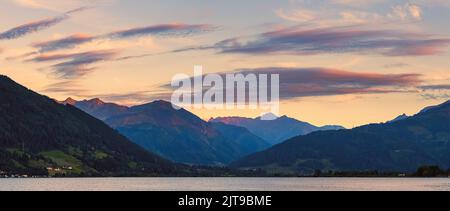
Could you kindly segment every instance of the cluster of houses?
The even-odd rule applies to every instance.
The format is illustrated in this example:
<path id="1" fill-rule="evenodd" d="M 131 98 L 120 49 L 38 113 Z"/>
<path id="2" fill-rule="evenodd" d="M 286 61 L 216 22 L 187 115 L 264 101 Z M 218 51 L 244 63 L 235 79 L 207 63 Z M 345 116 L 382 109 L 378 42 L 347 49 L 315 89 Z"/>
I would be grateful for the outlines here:
<path id="1" fill-rule="evenodd" d="M 36 178 L 36 176 L 32 176 L 24 174 L 25 175 L 15 174 L 11 174 L 6 171 L 0 170 L 0 178 Z M 69 166 L 64 166 L 62 167 L 49 167 L 45 168 L 50 172 L 54 172 L 58 173 L 60 172 L 69 171 L 73 170 L 73 167 Z M 41 175 L 40 177 L 42 177 Z"/>
<path id="2" fill-rule="evenodd" d="M 45 168 L 49 171 L 56 172 L 60 172 L 68 170 L 71 171 L 69 170 L 73 170 L 73 167 L 69 166 L 64 166 L 60 168 L 56 167 L 57 168 L 51 167 L 50 167 Z"/>
<path id="3" fill-rule="evenodd" d="M 36 178 L 35 176 L 31 176 L 24 174 L 26 175 L 12 174 L 13 175 L 6 173 L 8 172 L 2 171 L 0 171 L 0 178 Z"/>

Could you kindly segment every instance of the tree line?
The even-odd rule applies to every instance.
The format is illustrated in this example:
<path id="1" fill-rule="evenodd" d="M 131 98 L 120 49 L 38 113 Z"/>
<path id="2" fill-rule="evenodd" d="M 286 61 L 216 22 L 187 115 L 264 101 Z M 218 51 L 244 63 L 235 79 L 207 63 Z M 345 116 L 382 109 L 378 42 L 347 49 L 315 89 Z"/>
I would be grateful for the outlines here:
<path id="1" fill-rule="evenodd" d="M 399 172 L 377 171 L 376 170 L 372 171 L 328 171 L 324 172 L 320 170 L 316 170 L 313 177 L 430 177 L 428 178 L 437 177 L 450 177 L 450 169 L 446 170 L 442 169 L 438 166 L 421 166 L 414 172 L 407 172 L 409 173 Z"/>

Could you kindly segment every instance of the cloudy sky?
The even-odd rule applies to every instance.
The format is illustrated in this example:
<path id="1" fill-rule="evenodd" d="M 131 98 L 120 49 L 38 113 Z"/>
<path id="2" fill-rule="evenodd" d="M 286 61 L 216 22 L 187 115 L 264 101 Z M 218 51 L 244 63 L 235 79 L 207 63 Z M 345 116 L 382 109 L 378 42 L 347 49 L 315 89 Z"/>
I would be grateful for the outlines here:
<path id="1" fill-rule="evenodd" d="M 0 72 L 28 87 L 41 93 L 60 100 L 70 97 L 77 99 L 99 97 L 105 100 L 130 105 L 146 102 L 165 97 L 169 91 L 165 86 L 176 73 L 193 74 L 193 65 L 203 65 L 207 73 L 241 72 L 246 73 L 280 73 L 281 113 L 293 117 L 319 125 L 338 124 L 351 127 L 369 123 L 386 121 L 404 113 L 413 114 L 428 105 L 440 103 L 450 98 L 450 27 L 446 27 L 450 18 L 450 1 L 444 0 L 220 0 L 0 0 Z M 223 111 L 191 110 L 203 118 L 234 115 L 253 117 L 259 115 L 259 111 Z"/>

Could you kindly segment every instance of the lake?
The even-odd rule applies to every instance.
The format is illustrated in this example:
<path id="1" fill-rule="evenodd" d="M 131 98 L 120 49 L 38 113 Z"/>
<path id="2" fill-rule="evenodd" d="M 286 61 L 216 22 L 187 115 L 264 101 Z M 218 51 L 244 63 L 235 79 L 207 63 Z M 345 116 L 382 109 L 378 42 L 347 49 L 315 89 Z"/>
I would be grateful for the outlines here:
<path id="1" fill-rule="evenodd" d="M 66 178 L 47 178 L 37 179 L 32 178 L 28 179 L 0 179 L 0 191 L 104 191 L 373 191 L 450 191 L 450 179 L 444 178 L 432 178 L 428 179 L 422 178 Z"/>

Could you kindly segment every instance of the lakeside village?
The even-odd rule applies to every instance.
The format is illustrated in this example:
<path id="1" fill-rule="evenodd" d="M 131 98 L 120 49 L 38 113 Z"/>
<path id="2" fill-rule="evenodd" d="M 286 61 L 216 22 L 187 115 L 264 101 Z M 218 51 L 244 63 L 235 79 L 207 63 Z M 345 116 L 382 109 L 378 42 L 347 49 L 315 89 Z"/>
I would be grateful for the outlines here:
<path id="1" fill-rule="evenodd" d="M 9 173 L 6 171 L 0 170 L 0 178 L 48 178 L 53 176 L 43 175 L 42 175 L 36 176 L 38 175 L 19 174 L 13 174 Z M 58 167 L 47 167 L 46 170 L 48 171 L 49 175 L 53 175 L 62 174 L 66 173 L 68 171 L 72 171 L 73 169 L 73 167 L 69 166 L 64 166 L 60 168 Z"/>
<path id="2" fill-rule="evenodd" d="M 326 177 L 341 178 L 407 178 L 450 178 L 450 169 L 444 170 L 437 166 L 422 166 L 424 167 L 419 167 L 417 171 L 412 173 L 402 173 L 388 172 L 370 171 L 358 172 L 344 171 L 331 171 L 323 172 L 317 169 L 314 174 L 306 175 L 286 174 L 282 174 L 268 175 L 267 173 L 262 175 L 256 174 L 257 175 L 247 176 L 248 177 L 257 177 L 261 176 L 268 177 L 309 177 L 307 178 L 317 177 L 328 178 Z M 63 167 L 48 167 L 46 168 L 48 175 L 42 175 L 20 174 L 14 173 L 12 174 L 0 169 L 0 178 L 52 178 L 65 177 L 69 175 L 73 176 L 75 175 L 66 173 L 73 171 L 73 167 L 69 166 L 65 166 Z"/>

